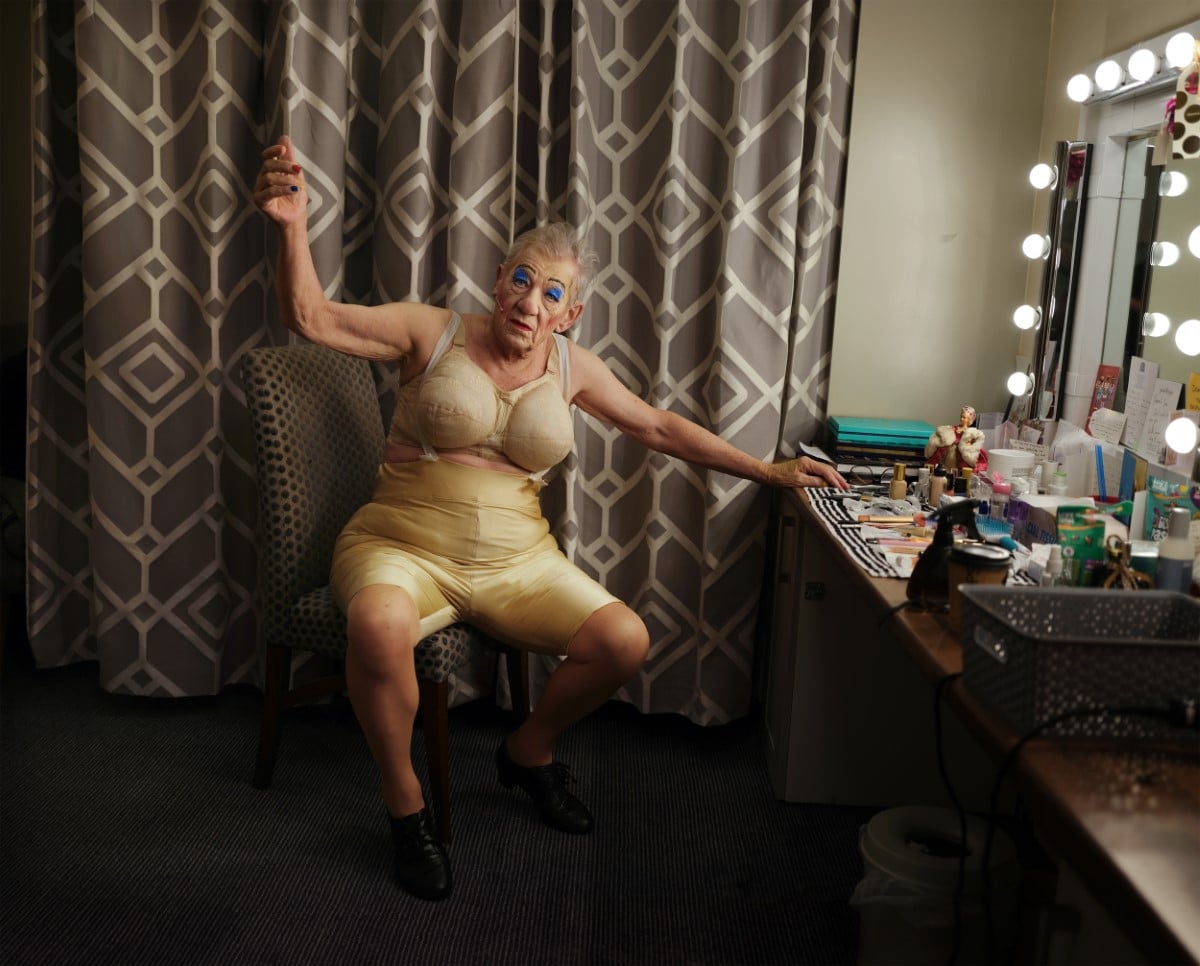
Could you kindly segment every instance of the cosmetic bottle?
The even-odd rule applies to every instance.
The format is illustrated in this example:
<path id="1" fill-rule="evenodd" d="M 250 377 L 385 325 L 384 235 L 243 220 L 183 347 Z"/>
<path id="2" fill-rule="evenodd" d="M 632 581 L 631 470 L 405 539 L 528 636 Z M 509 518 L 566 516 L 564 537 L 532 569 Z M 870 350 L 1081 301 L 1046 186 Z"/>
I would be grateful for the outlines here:
<path id="1" fill-rule="evenodd" d="M 890 498 L 894 500 L 904 500 L 907 494 L 906 468 L 904 463 L 895 463 L 893 469 L 893 475 L 889 491 Z"/>
<path id="2" fill-rule="evenodd" d="M 1044 587 L 1063 586 L 1065 582 L 1063 575 L 1061 547 L 1058 543 L 1050 546 L 1048 561 L 1042 573 L 1040 583 Z"/>
<path id="3" fill-rule="evenodd" d="M 1189 535 L 1191 516 L 1190 510 L 1180 507 L 1176 507 L 1169 512 L 1167 536 L 1158 543 L 1158 558 L 1156 574 L 1156 585 L 1158 589 L 1188 593 L 1191 589 L 1194 556 Z"/>
<path id="4" fill-rule="evenodd" d="M 1006 522 L 1008 518 L 1010 499 L 1012 492 L 1012 485 L 1005 481 L 997 481 L 992 486 L 992 493 L 990 503 L 990 515 L 995 519 Z"/>
<path id="5" fill-rule="evenodd" d="M 1068 491 L 1068 482 L 1067 473 L 1063 470 L 1059 469 L 1054 474 L 1048 488 L 1049 495 L 1066 496 Z"/>
<path id="6" fill-rule="evenodd" d="M 938 466 L 934 471 L 930 479 L 930 491 L 928 503 L 935 508 L 938 507 L 942 496 L 945 491 L 947 482 L 947 475 L 944 467 Z"/>

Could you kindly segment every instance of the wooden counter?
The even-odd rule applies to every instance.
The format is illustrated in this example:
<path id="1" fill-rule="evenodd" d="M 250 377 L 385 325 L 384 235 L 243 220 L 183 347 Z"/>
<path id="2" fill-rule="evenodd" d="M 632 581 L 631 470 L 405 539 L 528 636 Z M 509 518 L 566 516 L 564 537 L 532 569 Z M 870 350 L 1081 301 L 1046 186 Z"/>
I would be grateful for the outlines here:
<path id="1" fill-rule="evenodd" d="M 1022 749 L 1012 768 L 1040 838 L 1073 870 L 1147 958 L 1155 962 L 1200 962 L 1200 743 L 1109 743 L 1059 739 L 1035 739 Z M 819 541 L 861 598 L 882 619 L 881 628 L 898 640 L 931 688 L 946 675 L 962 671 L 962 647 L 943 616 L 908 608 L 892 610 L 905 601 L 906 581 L 868 577 L 814 513 L 802 493 L 789 493 L 782 498 L 798 510 L 805 538 Z M 985 750 L 999 763 L 1020 737 L 978 701 L 960 678 L 947 685 L 944 698 Z"/>

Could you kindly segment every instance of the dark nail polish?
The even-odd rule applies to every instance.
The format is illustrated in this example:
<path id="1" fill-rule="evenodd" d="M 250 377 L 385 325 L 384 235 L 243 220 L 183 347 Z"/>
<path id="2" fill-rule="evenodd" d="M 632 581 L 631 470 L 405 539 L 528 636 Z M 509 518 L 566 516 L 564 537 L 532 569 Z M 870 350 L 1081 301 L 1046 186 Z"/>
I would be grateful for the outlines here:
<path id="1" fill-rule="evenodd" d="M 295 185 L 291 185 L 293 186 L 290 186 L 290 191 L 293 192 L 298 192 L 299 188 Z"/>

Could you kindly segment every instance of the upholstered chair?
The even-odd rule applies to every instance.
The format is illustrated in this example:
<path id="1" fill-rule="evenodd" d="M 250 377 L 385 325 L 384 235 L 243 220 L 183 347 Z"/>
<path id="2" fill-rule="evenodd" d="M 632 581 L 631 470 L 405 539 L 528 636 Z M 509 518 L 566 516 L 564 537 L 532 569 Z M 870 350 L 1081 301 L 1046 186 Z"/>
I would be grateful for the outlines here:
<path id="1" fill-rule="evenodd" d="M 264 699 L 253 785 L 264 790 L 271 783 L 278 747 L 283 709 L 345 690 L 344 674 L 336 673 L 292 686 L 292 651 L 300 650 L 342 659 L 347 647 L 346 622 L 328 583 L 334 540 L 351 515 L 369 499 L 384 446 L 384 424 L 369 363 L 319 346 L 300 344 L 250 350 L 244 355 L 240 372 L 254 431 L 259 503 L 257 538 L 259 573 L 257 609 L 259 647 L 264 667 Z M 420 695 L 420 721 L 424 736 L 433 805 L 442 839 L 448 843 L 451 837 L 448 746 L 448 677 L 476 648 L 500 646 L 461 622 L 427 636 L 416 647 L 415 658 Z M 525 653 L 504 647 L 514 708 L 520 716 L 528 707 Z"/>

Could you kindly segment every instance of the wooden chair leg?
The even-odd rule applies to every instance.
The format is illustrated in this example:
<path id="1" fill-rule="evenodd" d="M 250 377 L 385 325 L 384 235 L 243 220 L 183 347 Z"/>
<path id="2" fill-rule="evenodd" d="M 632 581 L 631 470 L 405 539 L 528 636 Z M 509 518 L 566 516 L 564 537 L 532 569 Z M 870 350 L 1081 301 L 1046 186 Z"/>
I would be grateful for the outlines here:
<path id="1" fill-rule="evenodd" d="M 434 800 L 434 809 L 441 839 L 447 845 L 451 840 L 451 826 L 448 743 L 448 698 L 449 690 L 447 681 L 435 682 L 419 680 L 419 696 L 423 729 L 425 736 L 427 767 Z"/>
<path id="2" fill-rule="evenodd" d="M 289 675 L 290 649 L 276 644 L 270 644 L 267 649 L 264 672 L 264 692 L 259 741 L 253 784 L 256 789 L 265 789 L 270 786 L 278 747 L 280 717 L 285 703 Z"/>
<path id="3" fill-rule="evenodd" d="M 517 721 L 523 723 L 530 712 L 528 651 L 506 645 L 502 648 L 505 659 L 513 711 Z"/>

